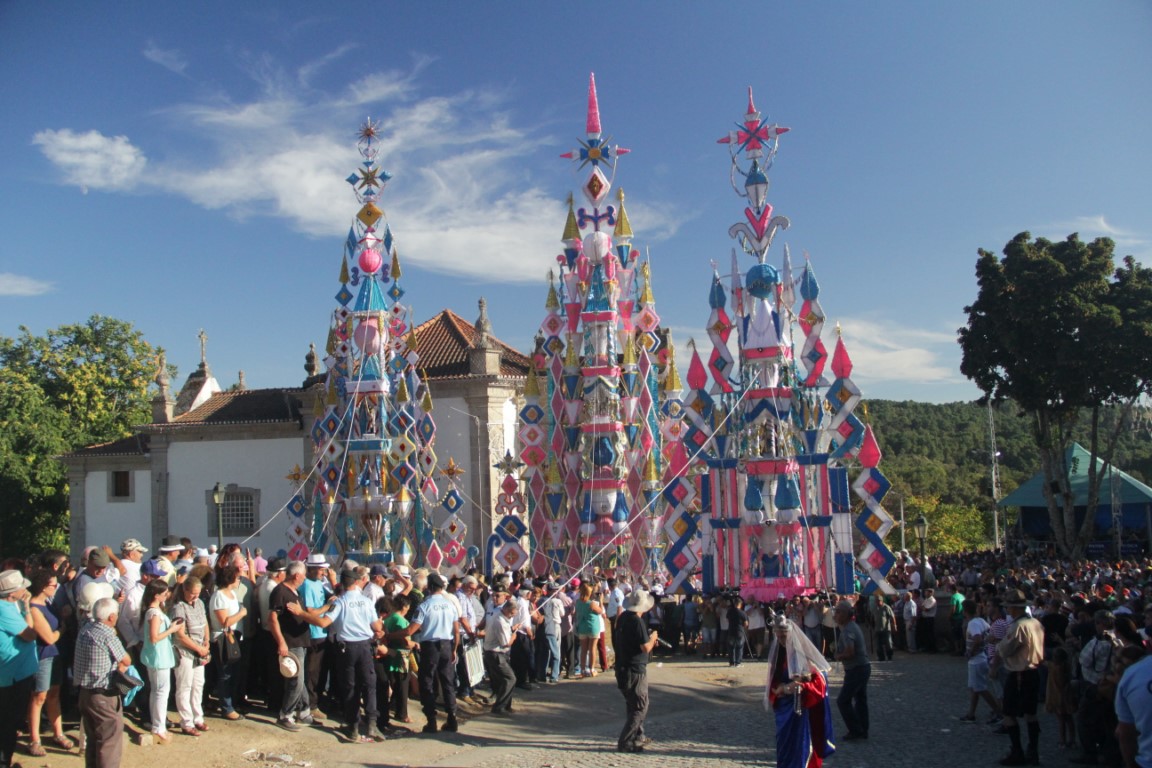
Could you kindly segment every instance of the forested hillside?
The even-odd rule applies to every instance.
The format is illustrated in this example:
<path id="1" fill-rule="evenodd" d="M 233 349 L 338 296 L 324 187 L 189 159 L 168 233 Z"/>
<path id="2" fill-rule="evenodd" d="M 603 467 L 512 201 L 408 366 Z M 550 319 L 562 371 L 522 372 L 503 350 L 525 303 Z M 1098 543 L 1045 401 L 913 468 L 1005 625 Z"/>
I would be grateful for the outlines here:
<path id="1" fill-rule="evenodd" d="M 972 403 L 937 404 L 876 400 L 867 402 L 867 422 L 871 424 L 884 455 L 880 468 L 895 486 L 885 505 L 895 516 L 901 494 L 905 497 L 905 515 L 908 520 L 923 511 L 933 523 L 930 536 L 937 549 L 954 549 L 968 546 L 970 537 L 980 537 L 980 529 L 991 540 L 991 482 L 988 408 Z M 1040 469 L 1028 421 L 1012 404 L 1005 404 L 993 410 L 1000 467 L 1002 496 L 1008 494 Z M 1143 424 L 1126 427 L 1115 461 L 1122 470 L 1147 483 L 1152 476 L 1152 442 Z M 1075 437 L 1087 447 L 1087 424 L 1083 424 Z M 1115 424 L 1115 413 L 1108 413 L 1104 423 Z"/>

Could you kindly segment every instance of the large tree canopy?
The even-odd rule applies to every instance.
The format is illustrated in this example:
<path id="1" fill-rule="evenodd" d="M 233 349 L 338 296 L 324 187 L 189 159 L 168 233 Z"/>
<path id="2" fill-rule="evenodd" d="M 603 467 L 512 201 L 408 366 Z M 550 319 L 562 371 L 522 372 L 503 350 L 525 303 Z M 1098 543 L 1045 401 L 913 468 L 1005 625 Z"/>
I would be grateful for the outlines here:
<path id="1" fill-rule="evenodd" d="M 1079 557 L 1091 536 L 1101 472 L 1097 471 L 1096 458 L 1111 464 L 1118 437 L 1127 424 L 1134 403 L 1149 390 L 1152 358 L 1152 272 L 1128 257 L 1119 268 L 1114 262 L 1114 241 L 1104 237 L 1084 244 L 1075 233 L 1058 243 L 1021 232 L 1003 248 L 1003 258 L 980 248 L 976 268 L 979 291 L 976 301 L 965 309 L 969 323 L 958 331 L 962 354 L 961 370 L 993 401 L 1014 400 L 1030 419 L 1045 478 L 1050 520 L 1058 549 L 1066 556 Z M 1081 412 L 1090 416 L 1089 510 L 1082 524 L 1077 527 L 1065 456 Z M 1118 417 L 1102 424 L 1101 416 L 1110 405 Z"/>
<path id="2" fill-rule="evenodd" d="M 96 315 L 83 324 L 66 325 L 35 337 L 23 326 L 17 338 L 0 337 L 0 493 L 4 501 L 0 508 L 0 552 L 12 556 L 66 543 L 68 492 L 64 467 L 54 457 L 80 447 L 128 436 L 132 426 L 150 421 L 149 384 L 156 370 L 157 352 L 129 322 Z"/>

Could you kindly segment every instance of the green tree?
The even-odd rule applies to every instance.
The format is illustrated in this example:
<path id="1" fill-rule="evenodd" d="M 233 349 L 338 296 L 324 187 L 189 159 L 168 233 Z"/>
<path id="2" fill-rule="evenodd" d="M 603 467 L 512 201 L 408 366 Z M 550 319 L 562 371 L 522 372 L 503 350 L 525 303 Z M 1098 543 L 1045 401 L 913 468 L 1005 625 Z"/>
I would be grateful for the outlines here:
<path id="1" fill-rule="evenodd" d="M 1149 390 L 1152 358 L 1152 273 L 1128 257 L 1118 269 L 1113 261 L 1114 242 L 1104 237 L 1084 244 L 1075 233 L 1062 242 L 1053 242 L 1021 232 L 1003 248 L 1003 258 L 980 248 L 976 268 L 979 291 L 974 304 L 964 308 L 969 322 L 958 331 L 962 354 L 961 371 L 993 401 L 1013 400 L 1028 418 L 1045 480 L 1045 495 L 1056 546 L 1063 556 L 1079 557 L 1090 539 L 1102 472 L 1097 472 L 1097 458 L 1110 465 L 1137 400 Z M 1082 414 L 1088 418 L 1087 447 L 1090 452 L 1088 510 L 1082 525 L 1076 525 L 1066 457 Z M 1100 418 L 1111 410 L 1116 419 Z"/>
<path id="2" fill-rule="evenodd" d="M 149 385 L 156 368 L 157 351 L 130 323 L 94 314 L 86 323 L 66 325 L 35 337 L 23 326 L 17 338 L 0 337 L 0 489 L 5 503 L 0 509 L 0 553 L 23 554 L 66 543 L 68 492 L 65 469 L 54 457 L 90 444 L 104 442 L 127 436 L 133 426 L 150 421 Z"/>

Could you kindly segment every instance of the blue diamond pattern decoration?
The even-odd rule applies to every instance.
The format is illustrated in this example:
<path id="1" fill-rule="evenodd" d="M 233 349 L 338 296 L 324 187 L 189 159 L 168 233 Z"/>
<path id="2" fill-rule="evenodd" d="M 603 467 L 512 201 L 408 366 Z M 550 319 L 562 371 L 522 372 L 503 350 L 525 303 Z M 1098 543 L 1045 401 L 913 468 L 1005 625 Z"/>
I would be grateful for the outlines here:
<path id="1" fill-rule="evenodd" d="M 446 493 L 441 505 L 446 511 L 454 514 L 462 508 L 464 504 L 464 500 L 456 488 L 452 488 Z"/>
<path id="2" fill-rule="evenodd" d="M 298 493 L 290 501 L 286 508 L 289 513 L 295 516 L 299 517 L 303 515 L 305 511 L 305 505 Z"/>
<path id="3" fill-rule="evenodd" d="M 392 298 L 394 302 L 397 301 L 406 293 L 398 284 L 394 283 L 387 292 L 388 296 Z"/>
<path id="4" fill-rule="evenodd" d="M 425 415 L 420 421 L 417 428 L 418 435 L 422 438 L 424 443 L 427 444 L 431 442 L 435 435 L 436 429 L 435 424 L 430 415 Z"/>
<path id="5" fill-rule="evenodd" d="M 327 469 L 324 471 L 323 476 L 329 486 L 334 487 L 341 479 L 341 474 L 338 468 L 333 465 L 329 465 Z"/>
<path id="6" fill-rule="evenodd" d="M 393 372 L 398 374 L 403 372 L 408 365 L 408 362 L 406 358 L 400 355 L 394 355 L 389 362 L 389 366 L 393 371 Z"/>
<path id="7" fill-rule="evenodd" d="M 415 470 L 409 463 L 400 463 L 393 468 L 390 474 L 402 485 L 407 485 L 408 481 L 415 475 Z"/>
<path id="8" fill-rule="evenodd" d="M 347 306 L 352 300 L 355 297 L 345 284 L 335 296 L 336 300 L 342 305 Z"/>
<path id="9" fill-rule="evenodd" d="M 524 523 L 518 516 L 509 515 L 502 519 L 494 532 L 504 541 L 509 543 L 516 542 L 526 534 L 527 528 Z"/>
<path id="10" fill-rule="evenodd" d="M 543 410 L 539 405 L 530 403 L 521 410 L 520 414 L 521 420 L 527 424 L 537 424 L 542 420 L 545 414 Z"/>
<path id="11" fill-rule="evenodd" d="M 407 431 L 413 425 L 413 420 L 410 414 L 405 410 L 402 409 L 395 412 L 389 420 L 389 426 L 393 433 L 399 435 Z"/>

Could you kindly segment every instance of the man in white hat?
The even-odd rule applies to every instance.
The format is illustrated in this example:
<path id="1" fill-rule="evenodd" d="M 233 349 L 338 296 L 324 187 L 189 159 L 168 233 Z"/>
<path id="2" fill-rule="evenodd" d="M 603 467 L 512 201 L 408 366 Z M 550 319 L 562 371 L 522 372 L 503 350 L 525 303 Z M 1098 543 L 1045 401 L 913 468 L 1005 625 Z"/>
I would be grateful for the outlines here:
<path id="1" fill-rule="evenodd" d="M 335 590 L 335 575 L 324 554 L 312 553 L 305 559 L 306 579 L 298 591 L 302 604 L 314 618 L 322 614 Z M 323 716 L 320 706 L 321 695 L 324 691 L 326 674 L 329 670 L 330 663 L 325 664 L 329 646 L 327 630 L 314 622 L 310 627 L 310 643 L 305 664 L 305 676 L 310 710 L 313 718 L 322 720 Z M 339 706 L 334 700 L 332 706 Z"/>
<path id="2" fill-rule="evenodd" d="M 651 741 L 644 733 L 643 728 L 649 705 L 647 677 L 647 666 L 651 652 L 658 642 L 658 633 L 654 630 L 649 632 L 642 616 L 654 606 L 654 600 L 647 590 L 637 589 L 625 598 L 622 613 L 617 617 L 616 640 L 616 672 L 617 684 L 626 702 L 626 720 L 618 739 L 618 751 L 638 753 Z"/>
<path id="3" fill-rule="evenodd" d="M 158 550 L 159 554 L 157 561 L 164 573 L 163 577 L 170 588 L 174 588 L 177 582 L 176 562 L 182 554 L 184 547 L 179 537 L 172 535 L 164 537 Z"/>
<path id="4" fill-rule="evenodd" d="M 128 538 L 121 543 L 121 556 L 113 561 L 120 573 L 119 586 L 118 592 L 127 594 L 139 582 L 144 555 L 148 550 L 138 539 Z"/>

